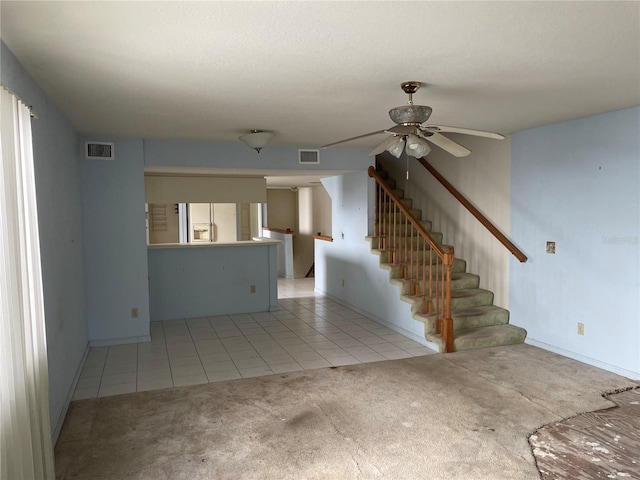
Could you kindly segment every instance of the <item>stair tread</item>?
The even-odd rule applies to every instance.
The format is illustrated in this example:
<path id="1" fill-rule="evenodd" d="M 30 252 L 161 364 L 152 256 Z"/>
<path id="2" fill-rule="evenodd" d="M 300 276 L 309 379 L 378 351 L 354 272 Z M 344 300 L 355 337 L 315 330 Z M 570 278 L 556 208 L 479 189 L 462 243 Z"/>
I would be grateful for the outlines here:
<path id="1" fill-rule="evenodd" d="M 468 289 L 463 289 L 451 290 L 451 295 L 452 299 L 457 298 L 464 298 L 487 293 L 494 294 L 490 291 L 485 289 L 477 288 L 466 288 Z"/>
<path id="2" fill-rule="evenodd" d="M 464 308 L 452 310 L 451 314 L 454 319 L 462 317 L 477 316 L 484 315 L 491 312 L 507 312 L 509 311 L 499 306 L 493 305 L 483 305 L 485 306 L 480 306 Z"/>
<path id="3" fill-rule="evenodd" d="M 526 337 L 526 332 L 523 328 L 508 324 L 477 327 L 456 331 L 454 341 L 454 350 L 459 351 L 508 345 L 522 343 Z M 425 335 L 428 340 L 439 345 L 444 352 L 444 341 L 440 335 L 430 333 Z"/>
<path id="4" fill-rule="evenodd" d="M 466 269 L 466 262 L 461 259 L 454 259 L 454 263 L 452 267 L 452 275 L 456 273 L 464 273 Z M 389 270 L 393 269 L 395 267 L 399 268 L 399 265 L 392 264 L 386 261 L 380 261 L 380 267 Z M 372 253 L 376 255 L 381 256 L 382 250 L 375 249 L 371 249 Z"/>
<path id="5" fill-rule="evenodd" d="M 491 335 L 491 332 L 497 331 L 508 330 L 525 330 L 522 328 L 514 325 L 508 324 L 502 325 L 497 325 L 464 329 L 459 332 L 459 337 L 478 337 Z"/>
<path id="6" fill-rule="evenodd" d="M 526 330 L 516 326 L 508 324 L 498 325 L 472 328 L 464 330 L 457 331 L 454 341 L 454 350 L 459 351 L 509 345 L 523 342 L 526 337 Z"/>

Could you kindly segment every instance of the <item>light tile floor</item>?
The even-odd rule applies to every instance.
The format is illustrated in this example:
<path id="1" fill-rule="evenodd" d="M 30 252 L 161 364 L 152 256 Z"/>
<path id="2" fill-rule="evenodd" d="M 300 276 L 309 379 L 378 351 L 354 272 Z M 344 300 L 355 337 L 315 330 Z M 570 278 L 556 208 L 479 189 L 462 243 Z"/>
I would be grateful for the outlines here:
<path id="1" fill-rule="evenodd" d="M 280 311 L 151 322 L 151 342 L 91 348 L 80 376 L 73 398 L 75 400 L 189 385 L 328 367 L 404 358 L 436 353 L 422 345 L 352 310 L 313 292 L 313 278 L 298 280 L 279 280 Z"/>

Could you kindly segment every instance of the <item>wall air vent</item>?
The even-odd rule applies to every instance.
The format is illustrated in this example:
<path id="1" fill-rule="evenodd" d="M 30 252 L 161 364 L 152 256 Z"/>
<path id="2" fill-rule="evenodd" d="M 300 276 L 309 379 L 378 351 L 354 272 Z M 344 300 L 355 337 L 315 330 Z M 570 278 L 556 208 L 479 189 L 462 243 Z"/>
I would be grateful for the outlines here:
<path id="1" fill-rule="evenodd" d="M 102 142 L 85 142 L 85 159 L 114 160 L 114 143 Z"/>
<path id="2" fill-rule="evenodd" d="M 299 150 L 299 164 L 319 164 L 319 150 Z"/>

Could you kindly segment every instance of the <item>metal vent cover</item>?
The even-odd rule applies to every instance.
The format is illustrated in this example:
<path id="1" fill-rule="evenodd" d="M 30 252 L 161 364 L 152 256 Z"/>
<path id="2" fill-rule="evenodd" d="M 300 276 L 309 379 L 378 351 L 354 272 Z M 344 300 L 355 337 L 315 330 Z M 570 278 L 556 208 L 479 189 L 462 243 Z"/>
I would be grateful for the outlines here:
<path id="1" fill-rule="evenodd" d="M 85 142 L 85 159 L 115 160 L 114 149 L 114 143 L 106 142 Z"/>
<path id="2" fill-rule="evenodd" d="M 319 150 L 299 150 L 299 164 L 319 164 Z"/>

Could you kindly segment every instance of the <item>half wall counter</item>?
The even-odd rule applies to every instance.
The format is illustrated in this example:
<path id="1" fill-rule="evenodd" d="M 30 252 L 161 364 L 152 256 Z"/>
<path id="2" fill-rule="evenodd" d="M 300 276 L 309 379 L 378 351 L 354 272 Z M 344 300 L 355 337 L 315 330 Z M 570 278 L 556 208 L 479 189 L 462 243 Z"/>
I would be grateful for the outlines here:
<path id="1" fill-rule="evenodd" d="M 151 320 L 167 320 L 233 314 L 273 311 L 278 309 L 277 290 L 278 269 L 277 260 L 277 248 L 281 241 L 263 238 L 250 241 L 241 241 L 229 243 L 183 244 L 148 244 L 148 261 Z"/>

